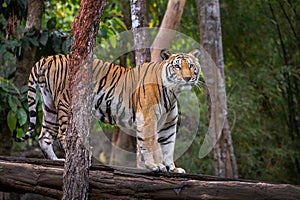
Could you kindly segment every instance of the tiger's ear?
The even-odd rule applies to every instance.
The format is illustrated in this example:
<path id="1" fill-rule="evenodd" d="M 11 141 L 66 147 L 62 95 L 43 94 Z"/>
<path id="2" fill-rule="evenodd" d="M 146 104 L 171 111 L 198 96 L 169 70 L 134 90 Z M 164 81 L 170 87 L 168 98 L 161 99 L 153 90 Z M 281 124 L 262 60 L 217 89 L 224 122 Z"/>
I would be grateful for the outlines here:
<path id="1" fill-rule="evenodd" d="M 162 59 L 162 60 L 166 60 L 173 54 L 167 49 L 162 49 L 160 53 L 160 55 Z"/>
<path id="2" fill-rule="evenodd" d="M 189 54 L 193 55 L 196 59 L 197 58 L 199 57 L 201 53 L 200 54 L 200 49 L 196 48 L 197 49 L 192 50 Z"/>

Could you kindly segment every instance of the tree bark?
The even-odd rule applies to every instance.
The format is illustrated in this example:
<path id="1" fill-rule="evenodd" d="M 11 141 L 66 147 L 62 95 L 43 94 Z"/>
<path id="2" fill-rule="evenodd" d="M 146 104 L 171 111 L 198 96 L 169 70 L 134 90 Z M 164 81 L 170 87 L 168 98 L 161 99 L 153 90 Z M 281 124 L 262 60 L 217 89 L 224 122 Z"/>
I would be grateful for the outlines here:
<path id="1" fill-rule="evenodd" d="M 149 62 L 151 58 L 150 55 L 150 51 L 149 46 L 150 48 L 149 36 L 148 32 L 146 28 L 148 27 L 147 13 L 146 4 L 146 0 L 130 0 L 131 10 L 132 29 L 134 37 L 135 55 L 136 65 L 138 66 L 145 62 Z"/>
<path id="2" fill-rule="evenodd" d="M 69 80 L 70 102 L 66 102 L 70 104 L 69 115 L 69 122 L 65 141 L 66 143 L 65 149 L 66 153 L 66 157 L 63 184 L 63 199 L 88 199 L 89 183 L 88 184 L 89 168 L 91 160 L 88 138 L 91 120 L 91 106 L 85 106 L 92 104 L 91 85 L 92 87 L 92 67 L 93 49 L 99 27 L 100 20 L 106 1 L 86 0 L 81 1 L 79 13 L 72 25 L 72 36 L 71 55 L 69 71 Z"/>
<path id="3" fill-rule="evenodd" d="M 175 31 L 171 31 L 173 30 L 177 30 L 180 22 L 186 0 L 169 0 L 167 8 L 158 33 L 152 45 L 151 50 L 151 61 L 155 62 L 157 61 L 161 61 L 160 55 L 161 49 L 165 49 L 163 48 L 169 49 L 170 46 L 175 35 Z"/>
<path id="4" fill-rule="evenodd" d="M 150 52 L 149 45 L 150 47 L 149 37 L 147 29 L 148 25 L 146 5 L 146 0 L 130 0 L 131 17 L 133 37 L 134 37 L 135 61 L 137 67 L 145 62 L 149 62 L 151 57 L 150 56 Z M 139 153 L 136 148 L 136 138 L 129 135 L 125 133 L 120 129 L 115 135 L 117 136 L 115 140 L 113 140 L 113 144 L 121 148 L 121 150 L 114 148 L 113 149 L 110 160 L 110 164 L 114 164 L 130 166 L 134 167 L 142 165 Z M 133 160 L 132 159 L 127 152 L 137 152 L 137 158 Z M 128 161 L 137 164 L 131 165 L 133 164 L 129 165 Z"/>
<path id="5" fill-rule="evenodd" d="M 202 175 L 182 174 L 154 173 L 143 170 L 128 168 L 119 168 L 97 164 L 90 167 L 89 180 L 90 187 L 89 194 L 90 199 L 232 199 L 251 200 L 253 199 L 296 200 L 300 199 L 300 187 L 287 184 L 275 184 L 253 181 L 231 179 Z M 40 194 L 58 199 L 62 197 L 63 193 L 62 190 L 63 162 L 40 159 L 19 158 L 7 157 L 0 157 L 0 191 L 30 192 Z"/>
<path id="6" fill-rule="evenodd" d="M 30 49 L 26 49 L 22 45 L 21 51 L 21 55 L 17 56 L 16 65 L 16 72 L 14 82 L 16 86 L 21 87 L 25 85 L 27 85 L 28 79 L 29 74 L 32 67 L 35 62 L 35 58 L 36 52 L 37 47 L 31 44 L 30 45 Z M 34 39 L 38 38 L 41 26 L 42 15 L 43 11 L 43 0 L 27 0 L 27 13 L 26 26 L 25 28 L 27 33 L 33 31 L 35 32 Z"/>
<path id="7" fill-rule="evenodd" d="M 214 122 L 214 129 L 213 141 L 215 145 L 213 149 L 215 165 L 215 175 L 222 177 L 238 178 L 238 171 L 232 143 L 231 133 L 226 114 L 222 113 L 221 106 L 225 109 L 227 108 L 226 101 L 226 95 L 225 82 L 224 67 L 223 54 L 222 39 L 221 24 L 219 2 L 218 0 L 210 0 L 204 1 L 200 0 L 196 0 L 197 7 L 199 15 L 201 45 L 211 57 L 216 66 L 213 66 L 211 79 L 209 82 L 213 83 L 212 89 L 207 94 L 207 102 L 208 110 L 210 114 L 209 118 Z M 223 121 L 221 118 L 220 115 L 224 115 Z"/>
<path id="8" fill-rule="evenodd" d="M 149 50 L 150 44 L 148 30 L 144 28 L 146 27 L 147 29 L 148 25 L 147 14 L 146 4 L 146 0 L 136 1 L 138 0 L 130 0 L 131 10 L 132 27 L 134 40 L 135 52 L 135 61 L 138 68 L 142 63 L 147 62 L 149 62 L 151 58 L 150 49 Z M 136 166 L 139 168 L 145 168 L 144 163 L 143 163 L 141 154 L 140 149 L 136 147 Z"/>

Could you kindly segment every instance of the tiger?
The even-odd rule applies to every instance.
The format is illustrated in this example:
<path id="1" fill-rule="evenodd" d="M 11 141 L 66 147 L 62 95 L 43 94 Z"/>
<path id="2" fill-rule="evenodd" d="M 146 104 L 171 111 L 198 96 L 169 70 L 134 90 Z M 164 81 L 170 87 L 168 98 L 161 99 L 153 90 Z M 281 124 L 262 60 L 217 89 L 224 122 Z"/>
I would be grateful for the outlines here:
<path id="1" fill-rule="evenodd" d="M 94 116 L 102 122 L 118 126 L 126 133 L 134 135 L 137 139 L 137 148 L 141 154 L 142 160 L 145 167 L 150 170 L 166 172 L 185 173 L 184 169 L 175 167 L 173 159 L 174 150 L 178 117 L 177 97 L 183 90 L 191 90 L 192 86 L 197 84 L 201 68 L 198 58 L 200 54 L 200 49 L 195 49 L 188 53 L 172 53 L 166 49 L 162 49 L 160 55 L 163 61 L 157 62 L 146 62 L 136 67 L 129 69 L 111 62 L 106 62 L 99 59 L 94 59 L 92 67 L 92 78 L 93 82 L 92 93 L 92 111 Z M 70 57 L 69 55 L 56 55 L 43 58 L 34 65 L 29 76 L 28 87 L 28 106 L 30 121 L 28 130 L 23 137 L 19 138 L 15 137 L 15 141 L 22 142 L 28 139 L 32 135 L 35 130 L 37 114 L 37 86 L 39 86 L 42 99 L 42 107 L 43 115 L 42 126 L 39 138 L 39 143 L 42 151 L 46 158 L 53 160 L 59 160 L 53 150 L 53 141 L 58 138 L 64 150 L 66 148 L 65 137 L 68 124 L 69 96 L 69 87 L 68 72 Z"/>

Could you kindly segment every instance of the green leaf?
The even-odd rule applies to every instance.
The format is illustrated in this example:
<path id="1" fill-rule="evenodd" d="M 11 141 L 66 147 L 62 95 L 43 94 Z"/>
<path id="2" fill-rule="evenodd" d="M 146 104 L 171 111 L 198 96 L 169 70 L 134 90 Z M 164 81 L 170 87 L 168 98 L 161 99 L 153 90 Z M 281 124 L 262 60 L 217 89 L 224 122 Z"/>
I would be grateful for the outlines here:
<path id="1" fill-rule="evenodd" d="M 3 166 L 0 165 L 0 172 L 3 171 Z"/>
<path id="2" fill-rule="evenodd" d="M 31 49 L 29 39 L 27 37 L 24 37 L 23 41 L 22 39 L 22 47 L 27 51 L 29 51 Z M 20 50 L 19 55 L 21 55 L 21 47 Z"/>
<path id="3" fill-rule="evenodd" d="M 17 138 L 21 138 L 24 134 L 23 135 L 24 132 L 22 128 L 17 128 L 16 130 L 17 134 Z"/>
<path id="4" fill-rule="evenodd" d="M 1 88 L 5 91 L 12 94 L 18 94 L 19 96 L 20 92 L 16 86 L 10 81 L 6 79 L 5 79 L 2 77 L 0 77 L 0 88 Z"/>
<path id="5" fill-rule="evenodd" d="M 106 29 L 102 28 L 98 31 L 98 34 L 103 38 L 107 39 L 108 37 Z"/>
<path id="6" fill-rule="evenodd" d="M 27 119 L 27 113 L 26 112 L 23 108 L 19 108 L 17 111 L 17 117 L 19 121 L 20 126 L 22 126 L 26 123 Z"/>
<path id="7" fill-rule="evenodd" d="M 7 119 L 7 123 L 9 128 L 12 133 L 16 128 L 17 120 L 16 113 L 11 110 L 8 112 Z"/>
<path id="8" fill-rule="evenodd" d="M 35 35 L 35 30 L 30 30 L 30 31 L 26 33 L 26 36 L 30 38 L 30 37 L 34 37 Z"/>
<path id="9" fill-rule="evenodd" d="M 20 90 L 21 95 L 22 94 L 26 94 L 27 96 L 28 86 L 29 85 L 25 85 L 21 87 Z"/>
<path id="10" fill-rule="evenodd" d="M 39 42 L 34 38 L 28 38 L 28 39 L 32 45 L 36 46 L 37 48 L 39 46 Z"/>
<path id="11" fill-rule="evenodd" d="M 11 109 L 15 112 L 17 111 L 18 105 L 15 98 L 14 97 L 14 96 L 9 95 L 8 98 L 8 102 Z"/>
<path id="12" fill-rule="evenodd" d="M 116 42 L 117 44 L 116 37 L 115 36 L 111 36 L 110 38 L 109 36 L 109 40 L 113 48 L 116 48 Z"/>
<path id="13" fill-rule="evenodd" d="M 59 32 L 58 31 L 54 31 L 56 32 L 53 32 L 52 45 L 53 50 L 56 52 L 58 52 L 60 48 L 61 42 L 61 36 Z"/>
<path id="14" fill-rule="evenodd" d="M 57 21 L 56 17 L 52 17 L 52 18 L 48 20 L 47 25 L 47 29 L 51 30 L 55 29 L 57 22 Z"/>
<path id="15" fill-rule="evenodd" d="M 44 47 L 46 45 L 49 37 L 49 35 L 47 31 L 43 31 L 41 34 L 40 39 L 39 37 L 39 41 Z"/>
<path id="16" fill-rule="evenodd" d="M 71 40 L 69 38 L 65 40 L 62 45 L 62 51 L 66 54 L 69 52 L 71 44 Z"/>
<path id="17" fill-rule="evenodd" d="M 115 17 L 113 18 L 115 22 L 121 26 L 124 30 L 127 30 L 127 28 L 124 22 L 119 18 L 117 17 Z"/>

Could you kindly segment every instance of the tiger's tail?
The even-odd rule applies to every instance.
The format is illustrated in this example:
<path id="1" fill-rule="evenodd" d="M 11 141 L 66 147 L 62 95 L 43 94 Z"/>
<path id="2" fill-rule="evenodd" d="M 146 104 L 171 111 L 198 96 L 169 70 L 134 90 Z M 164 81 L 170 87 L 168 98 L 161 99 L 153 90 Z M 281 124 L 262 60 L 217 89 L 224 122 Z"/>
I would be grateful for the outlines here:
<path id="1" fill-rule="evenodd" d="M 28 130 L 21 138 L 17 138 L 17 134 L 16 130 L 14 130 L 13 135 L 14 140 L 17 142 L 23 142 L 30 138 L 32 134 L 35 130 L 37 113 L 37 101 L 36 97 L 37 83 L 37 78 L 38 80 L 36 73 L 38 69 L 37 63 L 32 69 L 31 72 L 29 76 L 28 85 L 28 105 L 30 121 Z"/>

